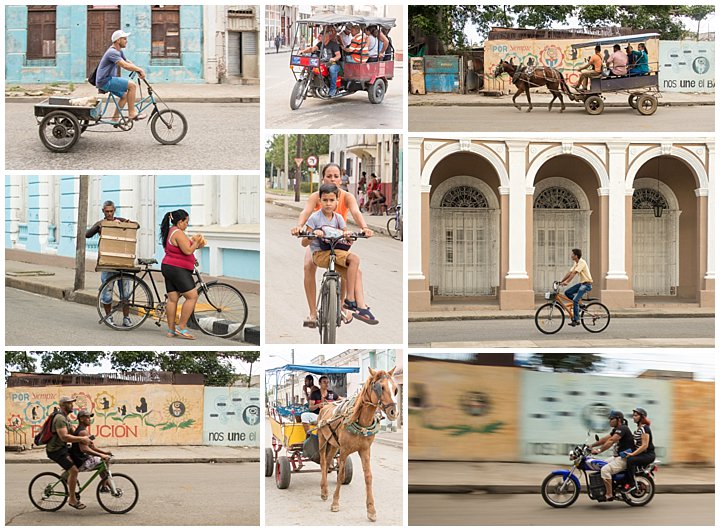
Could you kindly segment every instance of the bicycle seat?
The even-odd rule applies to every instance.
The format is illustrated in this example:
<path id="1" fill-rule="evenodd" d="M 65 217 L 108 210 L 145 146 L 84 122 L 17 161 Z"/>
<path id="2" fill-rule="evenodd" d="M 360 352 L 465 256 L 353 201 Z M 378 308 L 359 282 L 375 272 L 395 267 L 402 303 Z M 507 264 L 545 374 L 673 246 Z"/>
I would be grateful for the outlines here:
<path id="1" fill-rule="evenodd" d="M 151 265 L 156 264 L 159 262 L 154 258 L 148 258 L 144 259 L 142 258 L 138 258 L 137 260 L 138 264 L 143 265 Z"/>

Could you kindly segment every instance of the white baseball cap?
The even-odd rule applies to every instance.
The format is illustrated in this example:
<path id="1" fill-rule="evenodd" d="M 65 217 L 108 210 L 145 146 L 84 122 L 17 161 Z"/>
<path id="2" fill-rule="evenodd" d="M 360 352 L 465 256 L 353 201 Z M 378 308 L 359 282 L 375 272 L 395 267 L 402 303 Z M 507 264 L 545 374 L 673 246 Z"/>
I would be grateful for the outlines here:
<path id="1" fill-rule="evenodd" d="M 126 33 L 122 30 L 117 30 L 112 34 L 112 38 L 111 38 L 113 43 L 117 41 L 117 40 L 121 38 L 130 36 L 131 34 L 130 33 Z"/>

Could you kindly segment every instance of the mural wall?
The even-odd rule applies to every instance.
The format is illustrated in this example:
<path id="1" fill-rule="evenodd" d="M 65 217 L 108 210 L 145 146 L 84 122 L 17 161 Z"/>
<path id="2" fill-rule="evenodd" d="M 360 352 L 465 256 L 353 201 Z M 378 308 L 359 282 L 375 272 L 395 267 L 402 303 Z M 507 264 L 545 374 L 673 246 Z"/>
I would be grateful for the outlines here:
<path id="1" fill-rule="evenodd" d="M 520 371 L 504 368 L 485 367 L 454 363 L 427 361 L 412 361 L 409 368 L 409 433 L 410 459 L 429 460 L 513 460 L 517 457 L 519 393 L 519 383 Z"/>
<path id="2" fill-rule="evenodd" d="M 634 408 L 643 407 L 649 411 L 657 457 L 665 463 L 712 463 L 714 459 L 714 382 L 675 381 L 576 374 L 543 373 L 507 367 L 489 367 L 458 363 L 412 360 L 409 367 L 409 430 L 410 459 L 425 460 L 508 461 L 568 464 L 567 455 L 572 447 L 597 434 L 601 436 L 609 432 L 608 411 L 618 409 L 627 415 L 630 428 L 634 430 L 631 413 Z"/>
<path id="3" fill-rule="evenodd" d="M 261 417 L 261 406 L 259 389 L 223 388 L 205 387 L 204 400 L 205 407 L 203 429 L 203 444 L 222 446 L 259 446 L 259 425 Z"/>
<path id="4" fill-rule="evenodd" d="M 715 92 L 714 70 L 715 66 L 715 43 L 711 41 L 661 41 L 659 50 L 660 64 L 659 82 L 661 91 L 678 92 Z"/>
<path id="5" fill-rule="evenodd" d="M 150 445 L 202 445 L 203 385 L 157 385 L 114 385 L 102 386 L 5 388 L 6 444 L 12 444 L 17 438 L 13 437 L 13 432 L 26 436 L 26 444 L 30 444 L 47 416 L 58 406 L 57 399 L 66 394 L 77 399 L 75 403 L 76 409 L 69 417 L 72 421 L 76 421 L 75 411 L 86 408 L 95 414 L 90 434 L 96 435 L 103 445 L 113 446 Z"/>

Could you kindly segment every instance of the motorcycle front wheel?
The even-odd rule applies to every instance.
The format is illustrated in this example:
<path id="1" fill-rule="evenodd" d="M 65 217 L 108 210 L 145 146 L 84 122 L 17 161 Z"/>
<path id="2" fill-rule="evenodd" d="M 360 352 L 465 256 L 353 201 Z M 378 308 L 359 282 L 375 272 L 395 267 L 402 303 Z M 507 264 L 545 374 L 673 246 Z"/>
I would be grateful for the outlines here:
<path id="1" fill-rule="evenodd" d="M 566 508 L 572 505 L 579 497 L 580 490 L 575 482 L 571 477 L 567 477 L 567 482 L 565 476 L 553 473 L 547 476 L 543 482 L 541 488 L 541 493 L 544 501 L 553 508 Z"/>
<path id="2" fill-rule="evenodd" d="M 292 110 L 296 110 L 300 108 L 306 96 L 309 84 L 309 77 L 304 79 L 299 79 L 294 86 L 291 95 L 290 102 L 290 106 Z"/>
<path id="3" fill-rule="evenodd" d="M 643 475 L 636 475 L 637 489 L 623 494 L 623 499 L 629 506 L 638 507 L 646 505 L 651 501 L 655 493 L 655 485 L 653 480 L 651 477 Z"/>

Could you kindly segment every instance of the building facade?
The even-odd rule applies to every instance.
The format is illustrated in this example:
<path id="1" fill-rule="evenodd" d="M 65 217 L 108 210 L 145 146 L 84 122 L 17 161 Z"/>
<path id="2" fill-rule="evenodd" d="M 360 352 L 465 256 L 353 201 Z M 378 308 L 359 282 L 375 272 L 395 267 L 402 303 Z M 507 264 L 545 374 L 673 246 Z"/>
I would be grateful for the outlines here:
<path id="1" fill-rule="evenodd" d="M 466 304 L 497 304 L 500 309 L 533 309 L 536 297 L 552 288 L 552 281 L 561 279 L 571 267 L 570 250 L 579 247 L 589 264 L 594 283 L 592 294 L 612 308 L 632 308 L 645 297 L 696 303 L 706 308 L 714 305 L 715 222 L 714 211 L 714 143 L 709 137 L 671 142 L 621 138 L 611 141 L 577 139 L 555 140 L 442 138 L 409 138 L 409 202 L 405 212 L 409 234 L 409 312 L 430 311 L 433 302 L 462 301 Z"/>
<path id="2" fill-rule="evenodd" d="M 259 78 L 258 58 L 259 24 L 258 6 L 209 6 L 197 5 L 163 6 L 139 5 L 50 5 L 42 6 L 12 5 L 5 7 L 5 40 L 6 56 L 5 75 L 7 83 L 23 83 L 84 82 L 97 65 L 111 43 L 111 35 L 118 28 L 130 33 L 126 56 L 145 70 L 149 79 L 158 83 L 217 83 L 233 76 Z"/>
<path id="3" fill-rule="evenodd" d="M 159 226 L 166 212 L 182 208 L 190 214 L 189 234 L 202 233 L 209 244 L 195 253 L 202 271 L 214 276 L 225 276 L 259 283 L 260 277 L 259 177 L 255 176 L 211 176 L 165 175 L 121 176 L 89 176 L 88 226 L 102 218 L 102 203 L 107 200 L 114 201 L 117 211 L 115 215 L 139 222 L 137 256 L 143 258 L 155 257 L 160 263 L 164 255 L 159 239 Z M 79 176 L 6 176 L 5 220 L 5 248 L 65 257 L 75 257 Z M 97 236 L 87 241 L 87 263 L 96 261 L 99 240 Z"/>

